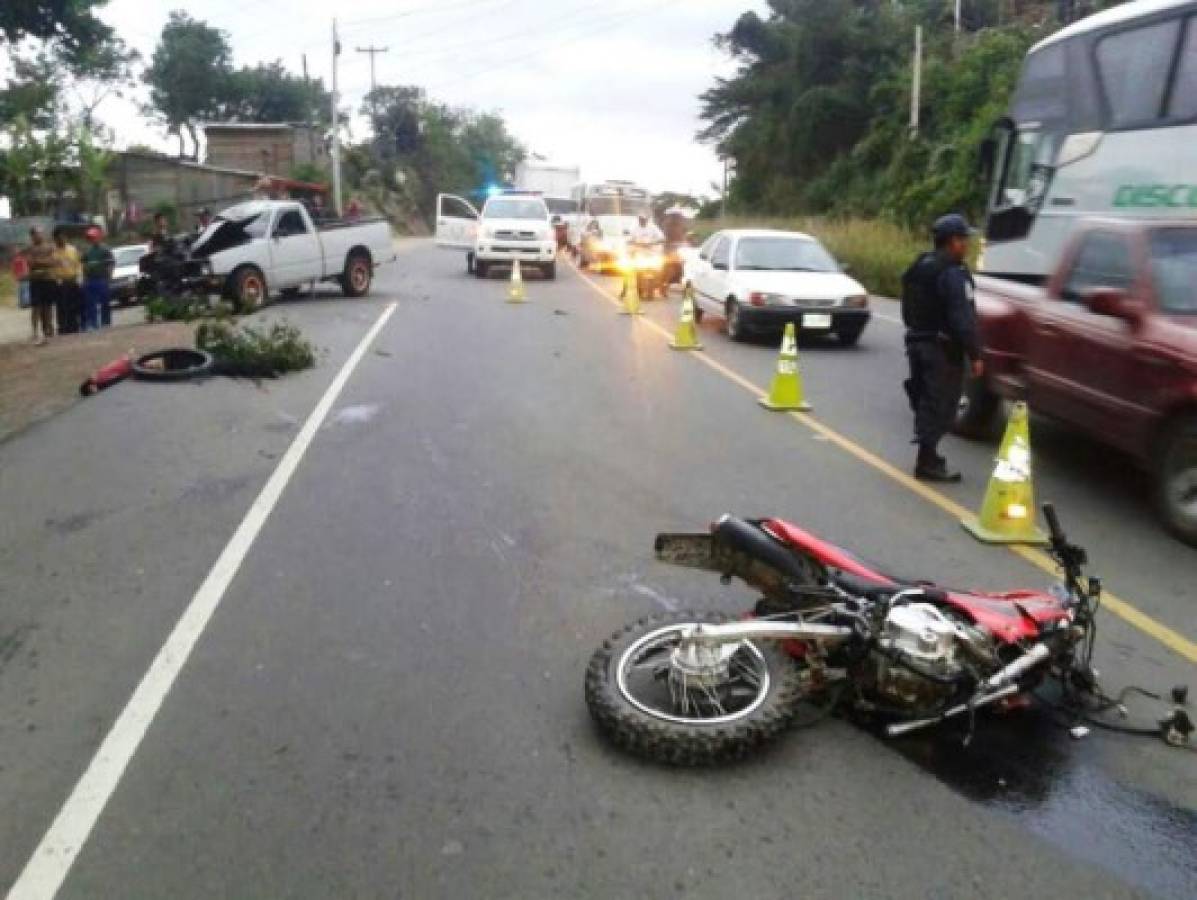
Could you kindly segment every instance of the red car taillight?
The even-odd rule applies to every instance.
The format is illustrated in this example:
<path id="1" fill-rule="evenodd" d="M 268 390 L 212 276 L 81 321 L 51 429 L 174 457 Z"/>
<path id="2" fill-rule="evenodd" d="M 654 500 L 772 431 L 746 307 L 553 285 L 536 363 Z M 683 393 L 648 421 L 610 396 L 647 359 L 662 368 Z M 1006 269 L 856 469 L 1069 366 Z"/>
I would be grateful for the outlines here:
<path id="1" fill-rule="evenodd" d="M 757 307 L 762 307 L 767 305 L 766 296 L 765 294 L 758 292 L 753 292 L 749 294 L 749 301 L 752 306 Z"/>

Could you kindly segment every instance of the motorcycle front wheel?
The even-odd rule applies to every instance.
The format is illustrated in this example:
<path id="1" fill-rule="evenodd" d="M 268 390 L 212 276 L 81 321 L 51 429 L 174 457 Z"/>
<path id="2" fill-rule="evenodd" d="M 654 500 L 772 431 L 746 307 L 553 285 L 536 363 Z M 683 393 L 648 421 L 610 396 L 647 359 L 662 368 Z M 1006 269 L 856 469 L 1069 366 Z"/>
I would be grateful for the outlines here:
<path id="1" fill-rule="evenodd" d="M 800 667 L 774 642 L 743 641 L 727 649 L 724 668 L 718 677 L 698 677 L 677 667 L 672 656 L 687 624 L 728 622 L 730 617 L 717 613 L 682 612 L 646 617 L 612 635 L 593 655 L 586 674 L 585 697 L 591 714 L 601 731 L 619 746 L 639 756 L 678 766 L 700 766 L 736 760 L 784 732 L 793 721 L 805 691 Z"/>

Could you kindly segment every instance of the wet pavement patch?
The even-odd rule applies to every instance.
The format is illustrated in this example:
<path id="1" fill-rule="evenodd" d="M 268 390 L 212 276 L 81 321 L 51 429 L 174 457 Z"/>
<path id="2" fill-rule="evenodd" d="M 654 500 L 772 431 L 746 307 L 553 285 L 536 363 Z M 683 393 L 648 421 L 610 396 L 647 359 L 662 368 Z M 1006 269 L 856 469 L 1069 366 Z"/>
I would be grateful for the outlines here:
<path id="1" fill-rule="evenodd" d="M 1197 880 L 1197 812 L 1112 780 L 1045 710 L 1030 710 L 1000 718 L 980 720 L 971 744 L 963 748 L 959 731 L 947 729 L 887 743 L 920 767 L 965 796 L 1005 816 L 1074 857 L 1104 869 L 1131 886 L 1162 897 L 1192 898 Z"/>

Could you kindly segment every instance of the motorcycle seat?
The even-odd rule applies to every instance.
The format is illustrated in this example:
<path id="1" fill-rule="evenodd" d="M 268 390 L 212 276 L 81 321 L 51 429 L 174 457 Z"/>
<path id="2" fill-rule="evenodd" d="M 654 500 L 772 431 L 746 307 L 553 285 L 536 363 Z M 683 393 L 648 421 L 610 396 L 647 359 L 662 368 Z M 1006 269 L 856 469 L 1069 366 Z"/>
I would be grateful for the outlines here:
<path id="1" fill-rule="evenodd" d="M 875 579 L 829 567 L 827 571 L 831 580 L 836 586 L 850 594 L 868 599 L 874 602 L 881 602 L 889 599 L 897 593 L 908 590 L 921 590 L 927 600 L 936 601 L 944 599 L 946 593 L 941 589 L 928 584 L 897 579 L 887 580 Z"/>

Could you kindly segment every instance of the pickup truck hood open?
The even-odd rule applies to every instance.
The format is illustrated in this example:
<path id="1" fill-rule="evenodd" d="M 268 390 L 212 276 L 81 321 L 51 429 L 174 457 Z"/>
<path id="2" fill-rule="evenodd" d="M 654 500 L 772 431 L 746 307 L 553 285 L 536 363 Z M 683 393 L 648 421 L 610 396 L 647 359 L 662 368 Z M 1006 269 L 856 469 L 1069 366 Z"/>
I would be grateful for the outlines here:
<path id="1" fill-rule="evenodd" d="M 244 243 L 250 240 L 250 236 L 245 230 L 245 226 L 260 215 L 260 211 L 238 219 L 218 219 L 212 222 L 204 232 L 198 236 L 192 245 L 190 250 L 192 258 L 205 258 L 221 251 Z"/>

